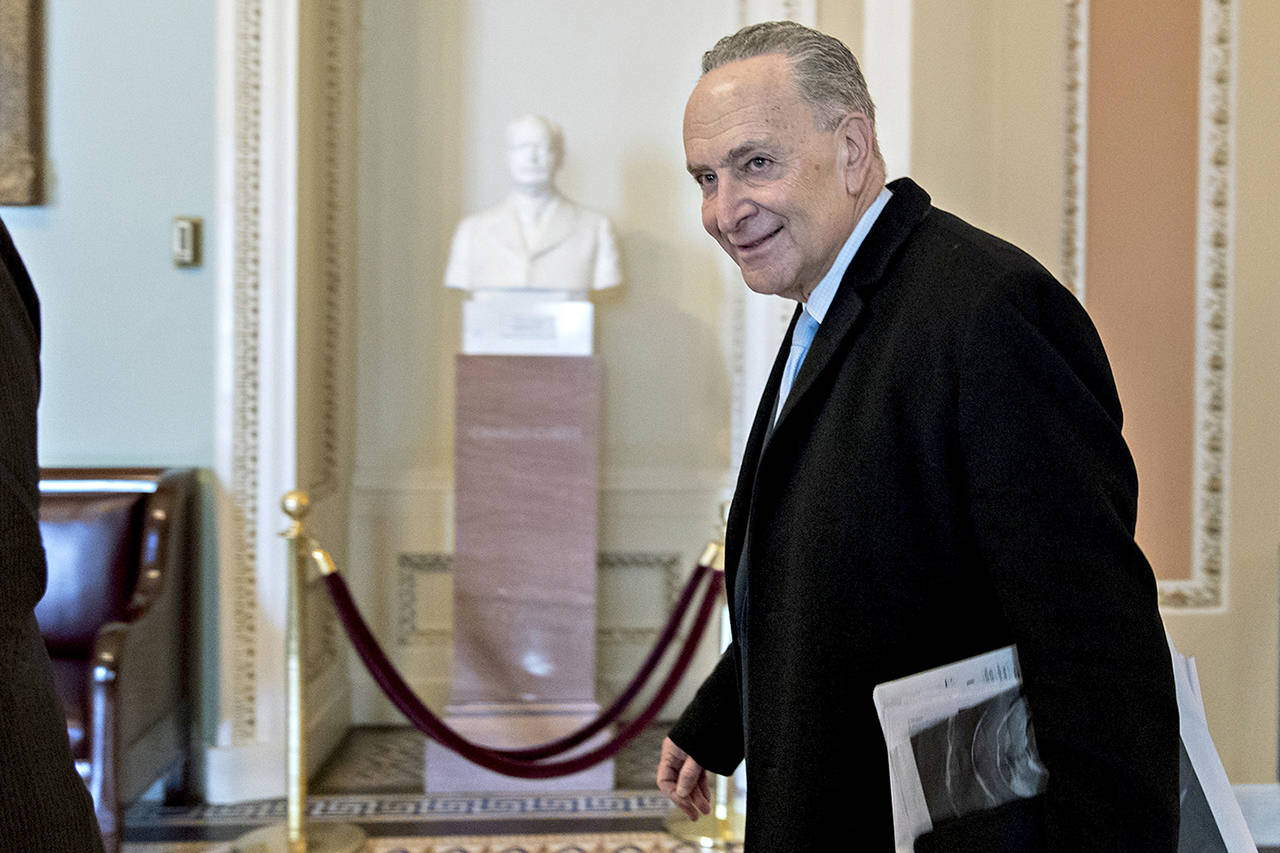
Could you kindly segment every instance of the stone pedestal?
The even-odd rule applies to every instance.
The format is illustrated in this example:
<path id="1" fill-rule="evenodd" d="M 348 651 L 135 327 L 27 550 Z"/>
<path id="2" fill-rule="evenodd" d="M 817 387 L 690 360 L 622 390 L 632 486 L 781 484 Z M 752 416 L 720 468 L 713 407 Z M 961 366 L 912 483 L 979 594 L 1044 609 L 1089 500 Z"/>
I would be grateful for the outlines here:
<path id="1" fill-rule="evenodd" d="M 461 356 L 457 359 L 457 413 L 455 447 L 454 650 L 452 694 L 446 720 L 468 738 L 497 747 L 533 745 L 565 735 L 594 718 L 600 709 L 594 698 L 595 654 L 596 530 L 601 369 L 590 357 Z M 430 792 L 610 789 L 614 782 L 611 762 L 565 779 L 527 782 L 491 773 L 429 742 L 425 788 Z"/>

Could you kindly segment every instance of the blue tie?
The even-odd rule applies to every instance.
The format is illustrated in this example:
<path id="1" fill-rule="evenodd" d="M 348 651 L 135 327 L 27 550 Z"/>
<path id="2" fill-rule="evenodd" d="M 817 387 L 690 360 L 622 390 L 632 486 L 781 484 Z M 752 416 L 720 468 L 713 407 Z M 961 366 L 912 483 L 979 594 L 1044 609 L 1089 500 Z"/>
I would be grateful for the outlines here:
<path id="1" fill-rule="evenodd" d="M 773 419 L 774 423 L 787 399 L 794 381 L 819 326 L 819 322 L 803 308 L 792 332 L 790 350 L 782 377 Z"/>

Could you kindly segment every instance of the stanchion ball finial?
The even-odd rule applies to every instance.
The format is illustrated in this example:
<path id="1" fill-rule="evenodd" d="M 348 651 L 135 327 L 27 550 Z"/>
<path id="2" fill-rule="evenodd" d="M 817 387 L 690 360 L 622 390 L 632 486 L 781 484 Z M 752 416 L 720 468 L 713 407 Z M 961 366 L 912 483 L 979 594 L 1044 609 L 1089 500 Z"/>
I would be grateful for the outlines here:
<path id="1" fill-rule="evenodd" d="M 307 493 L 302 490 L 292 490 L 286 494 L 282 500 L 282 509 L 293 521 L 300 522 L 308 514 L 310 501 Z"/>

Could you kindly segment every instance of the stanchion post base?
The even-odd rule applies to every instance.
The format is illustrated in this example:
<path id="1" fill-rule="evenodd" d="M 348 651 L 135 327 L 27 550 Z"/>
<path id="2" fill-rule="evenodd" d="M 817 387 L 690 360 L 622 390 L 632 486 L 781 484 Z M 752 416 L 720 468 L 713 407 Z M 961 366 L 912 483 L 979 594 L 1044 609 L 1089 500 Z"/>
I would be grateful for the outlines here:
<path id="1" fill-rule="evenodd" d="M 364 848 L 367 839 L 363 830 L 351 824 L 308 822 L 306 826 L 306 853 L 357 853 Z M 224 848 L 217 848 L 216 853 L 288 853 L 288 830 L 286 825 L 281 823 L 254 830 L 242 836 Z"/>
<path id="2" fill-rule="evenodd" d="M 719 817 L 714 813 L 702 816 L 696 821 L 692 821 L 681 811 L 676 809 L 669 814 L 664 822 L 666 832 L 681 840 L 695 845 L 703 849 L 730 851 L 742 851 L 745 825 L 745 814 L 732 810 L 724 817 Z"/>

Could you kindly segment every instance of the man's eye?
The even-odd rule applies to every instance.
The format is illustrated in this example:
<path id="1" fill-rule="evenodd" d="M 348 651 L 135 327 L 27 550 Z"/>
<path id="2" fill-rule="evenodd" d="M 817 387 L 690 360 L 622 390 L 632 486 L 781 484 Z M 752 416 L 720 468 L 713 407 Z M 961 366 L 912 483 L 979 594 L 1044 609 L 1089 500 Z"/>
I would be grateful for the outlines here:
<path id="1" fill-rule="evenodd" d="M 771 163 L 768 159 L 762 156 L 758 156 L 750 159 L 747 165 L 749 170 L 758 171 L 765 169 Z"/>
<path id="2" fill-rule="evenodd" d="M 695 181 L 701 186 L 705 188 L 712 186 L 715 182 L 715 175 L 712 173 L 704 173 L 695 176 Z"/>

